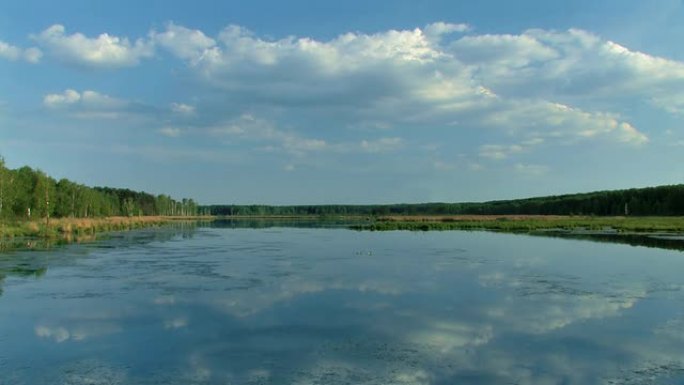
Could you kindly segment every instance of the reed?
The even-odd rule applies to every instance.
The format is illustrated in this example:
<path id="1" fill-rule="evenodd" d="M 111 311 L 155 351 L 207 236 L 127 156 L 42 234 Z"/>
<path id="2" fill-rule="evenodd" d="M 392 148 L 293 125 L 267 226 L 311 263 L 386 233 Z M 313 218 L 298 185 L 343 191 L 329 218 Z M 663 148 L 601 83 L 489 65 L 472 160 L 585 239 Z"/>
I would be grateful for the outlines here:
<path id="1" fill-rule="evenodd" d="M 23 221 L 5 221 L 0 226 L 0 238 L 33 237 L 43 237 L 53 239 L 72 239 L 104 232 L 129 230 L 147 227 L 161 226 L 172 221 L 186 220 L 195 220 L 200 217 L 192 217 L 152 216 L 135 216 L 131 217 L 112 217 L 90 218 L 52 218 L 48 224 L 45 220 Z M 201 218 L 206 220 L 207 216 Z"/>

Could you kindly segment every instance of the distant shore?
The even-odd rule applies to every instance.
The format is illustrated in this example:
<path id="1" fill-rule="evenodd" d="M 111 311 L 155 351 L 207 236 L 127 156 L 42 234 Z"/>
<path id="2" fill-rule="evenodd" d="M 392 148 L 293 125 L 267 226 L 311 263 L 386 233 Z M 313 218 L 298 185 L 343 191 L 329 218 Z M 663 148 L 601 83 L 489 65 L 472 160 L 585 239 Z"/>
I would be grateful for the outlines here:
<path id="1" fill-rule="evenodd" d="M 352 229 L 378 231 L 401 230 L 421 231 L 438 230 L 489 230 L 515 232 L 545 230 L 559 230 L 615 232 L 684 232 L 684 217 L 678 216 L 667 217 L 663 216 L 634 217 L 616 216 L 607 217 L 589 216 L 526 215 L 446 215 L 442 216 L 434 215 L 429 216 L 420 215 L 416 216 L 387 216 L 379 217 L 371 223 L 362 225 L 352 226 Z"/>
<path id="2" fill-rule="evenodd" d="M 48 226 L 45 219 L 17 221 L 0 221 L 0 238 L 31 237 L 66 238 L 74 236 L 85 236 L 103 232 L 128 230 L 146 227 L 160 226 L 175 221 L 222 220 L 298 220 L 317 221 L 322 220 L 363 221 L 350 226 L 351 229 L 377 231 L 402 230 L 420 231 L 437 230 L 487 230 L 517 232 L 541 230 L 620 232 L 684 232 L 684 216 L 659 216 L 637 217 L 613 216 L 609 217 L 595 216 L 523 215 L 402 215 L 373 217 L 351 215 L 343 216 L 295 215 L 237 215 L 233 216 L 122 216 L 91 218 L 51 218 Z"/>

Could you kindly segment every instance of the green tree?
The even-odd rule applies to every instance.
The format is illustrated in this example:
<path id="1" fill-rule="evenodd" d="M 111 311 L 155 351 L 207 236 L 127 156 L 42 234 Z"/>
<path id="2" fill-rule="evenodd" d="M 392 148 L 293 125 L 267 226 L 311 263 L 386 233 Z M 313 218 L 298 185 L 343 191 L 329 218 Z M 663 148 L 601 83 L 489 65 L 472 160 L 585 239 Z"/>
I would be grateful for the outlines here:
<path id="1" fill-rule="evenodd" d="M 25 166 L 13 171 L 15 183 L 15 195 L 13 201 L 13 212 L 16 217 L 26 217 L 30 219 L 33 201 L 33 194 L 36 176 L 34 171 L 29 166 Z"/>
<path id="2" fill-rule="evenodd" d="M 0 218 L 2 218 L 4 214 L 3 208 L 5 201 L 5 186 L 7 183 L 7 179 L 8 173 L 6 167 L 5 169 L 5 164 L 4 159 L 0 156 Z"/>

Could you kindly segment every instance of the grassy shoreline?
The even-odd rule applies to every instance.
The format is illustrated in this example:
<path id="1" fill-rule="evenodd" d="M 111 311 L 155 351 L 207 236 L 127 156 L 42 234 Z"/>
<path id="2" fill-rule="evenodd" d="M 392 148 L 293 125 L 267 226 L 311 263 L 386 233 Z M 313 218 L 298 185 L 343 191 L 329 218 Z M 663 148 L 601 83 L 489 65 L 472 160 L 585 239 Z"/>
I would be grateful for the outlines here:
<path id="1" fill-rule="evenodd" d="M 69 239 L 73 237 L 89 236 L 104 232 L 130 230 L 148 227 L 160 226 L 175 221 L 187 221 L 212 219 L 211 217 L 173 216 L 141 216 L 127 217 L 118 216 L 114 217 L 88 218 L 55 218 L 50 220 L 48 225 L 44 219 L 25 221 L 0 221 L 0 239 L 8 239 L 26 237 L 60 239 Z"/>
<path id="2" fill-rule="evenodd" d="M 517 215 L 468 215 L 466 216 L 391 216 L 377 218 L 373 223 L 350 227 L 356 230 L 384 231 L 399 230 L 419 231 L 442 230 L 486 230 L 512 232 L 523 232 L 549 230 L 596 231 L 607 231 L 639 233 L 654 232 L 684 232 L 684 217 L 603 217 L 569 216 Z"/>
<path id="3" fill-rule="evenodd" d="M 481 230 L 509 232 L 543 232 L 608 233 L 612 232 L 624 234 L 655 233 L 684 233 L 684 217 L 599 217 L 577 216 L 511 215 L 447 215 L 443 216 L 387 216 L 374 218 L 353 216 L 337 217 L 338 220 L 356 220 L 362 223 L 350 224 L 347 228 L 363 231 L 391 231 L 395 230 L 418 231 Z M 316 215 L 304 216 L 265 216 L 229 216 L 225 217 L 207 216 L 151 216 L 84 218 L 59 218 L 51 219 L 47 227 L 44 219 L 29 221 L 0 221 L 0 241 L 27 238 L 64 241 L 68 242 L 91 238 L 100 233 L 138 229 L 148 227 L 157 227 L 177 221 L 224 220 L 304 220 L 319 221 L 327 219 Z"/>
<path id="4" fill-rule="evenodd" d="M 542 230 L 571 230 L 633 232 L 684 232 L 684 217 L 603 217 L 581 216 L 531 215 L 479 215 L 409 216 L 399 215 L 373 218 L 368 217 L 350 216 L 336 217 L 337 220 L 361 220 L 365 223 L 350 226 L 351 229 L 378 231 L 401 230 L 421 231 L 436 230 L 489 230 L 514 232 Z M 0 238 L 31 237 L 64 238 L 89 235 L 110 231 L 119 231 L 158 226 L 175 221 L 220 220 L 321 220 L 328 219 L 316 215 L 304 216 L 265 215 L 253 216 L 149 216 L 86 218 L 52 218 L 47 227 L 44 219 L 28 221 L 0 221 Z"/>

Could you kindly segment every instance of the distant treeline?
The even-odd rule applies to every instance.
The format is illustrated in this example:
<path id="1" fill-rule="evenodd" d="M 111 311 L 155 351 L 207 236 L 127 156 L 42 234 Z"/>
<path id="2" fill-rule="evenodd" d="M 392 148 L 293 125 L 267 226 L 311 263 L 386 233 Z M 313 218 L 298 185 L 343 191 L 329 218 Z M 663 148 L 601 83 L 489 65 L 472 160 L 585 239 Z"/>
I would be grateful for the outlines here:
<path id="1" fill-rule="evenodd" d="M 89 187 L 64 179 L 56 180 L 39 171 L 26 166 L 16 169 L 8 169 L 0 157 L 0 218 L 9 219 L 27 219 L 37 217 L 84 217 L 170 215 L 186 216 L 198 214 L 198 205 L 191 199 L 184 199 L 177 201 L 166 195 L 156 195 L 124 189 L 101 187 Z"/>
<path id="2" fill-rule="evenodd" d="M 200 207 L 213 215 L 233 215 L 248 216 L 269 215 L 284 216 L 317 215 L 321 216 L 342 215 L 382 216 L 391 215 L 471 215 L 475 214 L 490 215 L 585 215 L 608 216 L 625 215 L 644 216 L 648 215 L 661 216 L 684 215 L 684 184 L 666 186 L 551 196 L 512 200 L 493 201 L 478 203 L 435 203 L 372 205 L 307 205 L 285 206 L 250 205 L 216 205 Z"/>

